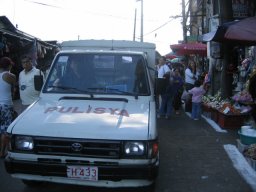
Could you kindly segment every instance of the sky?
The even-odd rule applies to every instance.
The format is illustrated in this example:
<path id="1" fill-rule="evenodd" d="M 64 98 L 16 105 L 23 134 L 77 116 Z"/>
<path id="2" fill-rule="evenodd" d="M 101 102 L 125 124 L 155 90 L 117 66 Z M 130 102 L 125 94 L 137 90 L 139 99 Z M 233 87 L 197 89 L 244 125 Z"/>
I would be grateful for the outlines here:
<path id="1" fill-rule="evenodd" d="M 60 42 L 66 40 L 89 39 L 124 40 L 133 40 L 135 34 L 135 41 L 140 41 L 141 33 L 141 0 L 0 0 L 0 11 L 1 15 L 6 15 L 13 25 L 18 27 L 18 29 L 42 40 L 56 40 Z M 181 0 L 143 0 L 143 41 L 148 42 L 155 43 L 157 51 L 163 55 L 171 52 L 170 45 L 178 43 L 183 37 L 182 33 L 181 16 L 175 19 L 171 16 L 181 15 Z"/>

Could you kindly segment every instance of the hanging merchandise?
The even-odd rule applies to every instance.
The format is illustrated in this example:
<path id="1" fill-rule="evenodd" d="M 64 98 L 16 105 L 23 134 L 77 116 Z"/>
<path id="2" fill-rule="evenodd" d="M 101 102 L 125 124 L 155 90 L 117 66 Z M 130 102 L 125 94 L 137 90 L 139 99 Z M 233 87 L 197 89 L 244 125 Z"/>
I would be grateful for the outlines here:
<path id="1" fill-rule="evenodd" d="M 31 56 L 33 64 L 33 66 L 36 66 L 37 64 L 37 42 L 35 39 L 34 41 L 28 52 L 29 52 L 30 57 Z"/>
<path id="2" fill-rule="evenodd" d="M 249 79 L 249 85 L 248 90 L 249 88 L 249 93 L 250 93 L 254 101 L 256 98 L 256 71 L 254 71 L 251 75 Z"/>
<path id="3" fill-rule="evenodd" d="M 4 43 L 0 42 L 0 47 L 1 51 L 5 46 Z"/>
<path id="4" fill-rule="evenodd" d="M 40 43 L 38 41 L 37 43 L 37 52 L 38 58 L 43 58 L 42 53 L 42 47 Z"/>
<path id="5" fill-rule="evenodd" d="M 0 56 L 3 56 L 3 50 L 5 46 L 4 43 L 0 42 Z"/>
<path id="6" fill-rule="evenodd" d="M 9 46 L 6 44 L 5 45 L 5 52 L 8 53 L 10 52 Z"/>

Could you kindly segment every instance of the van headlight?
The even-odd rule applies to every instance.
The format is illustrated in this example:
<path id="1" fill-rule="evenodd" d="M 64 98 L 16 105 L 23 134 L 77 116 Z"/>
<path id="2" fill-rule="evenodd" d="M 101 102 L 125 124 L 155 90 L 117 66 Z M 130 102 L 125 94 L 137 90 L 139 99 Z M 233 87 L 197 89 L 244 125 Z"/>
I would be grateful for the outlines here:
<path id="1" fill-rule="evenodd" d="M 129 157 L 133 157 L 144 156 L 146 152 L 146 148 L 145 143 L 136 141 L 127 141 L 129 142 L 125 142 L 124 147 L 124 152 L 125 156 Z"/>
<path id="2" fill-rule="evenodd" d="M 33 138 L 29 136 L 16 136 L 15 139 L 15 149 L 18 150 L 30 151 L 34 149 L 34 145 Z"/>

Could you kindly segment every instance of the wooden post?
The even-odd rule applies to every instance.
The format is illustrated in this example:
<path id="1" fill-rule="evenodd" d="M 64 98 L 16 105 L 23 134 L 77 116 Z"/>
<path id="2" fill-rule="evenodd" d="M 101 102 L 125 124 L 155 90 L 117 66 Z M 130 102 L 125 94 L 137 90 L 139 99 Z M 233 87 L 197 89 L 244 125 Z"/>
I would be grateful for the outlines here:
<path id="1" fill-rule="evenodd" d="M 232 75 L 227 75 L 227 70 L 230 60 L 231 53 L 230 48 L 230 47 L 227 43 L 223 43 L 222 45 L 223 50 L 222 48 L 224 58 L 223 59 L 223 66 L 221 74 L 221 94 L 222 98 L 226 98 L 231 96 L 232 92 L 232 79 L 233 79 Z M 219 1 L 220 9 L 220 25 L 226 22 L 232 21 L 233 17 L 232 6 L 232 0 L 228 0 L 222 1 L 224 0 L 217 0 Z"/>

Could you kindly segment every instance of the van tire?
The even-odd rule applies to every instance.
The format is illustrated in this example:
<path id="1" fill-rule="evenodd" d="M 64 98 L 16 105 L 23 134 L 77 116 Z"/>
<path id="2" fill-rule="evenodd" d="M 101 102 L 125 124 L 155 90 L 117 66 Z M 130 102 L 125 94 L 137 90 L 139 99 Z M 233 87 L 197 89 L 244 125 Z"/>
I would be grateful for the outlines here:
<path id="1" fill-rule="evenodd" d="M 155 192 L 155 186 L 156 188 L 155 183 L 155 182 L 150 185 L 145 187 L 143 187 L 141 191 L 144 192 Z"/>
<path id="2" fill-rule="evenodd" d="M 42 181 L 27 180 L 22 180 L 23 184 L 24 184 L 29 187 L 36 188 L 40 187 L 43 183 Z"/>

